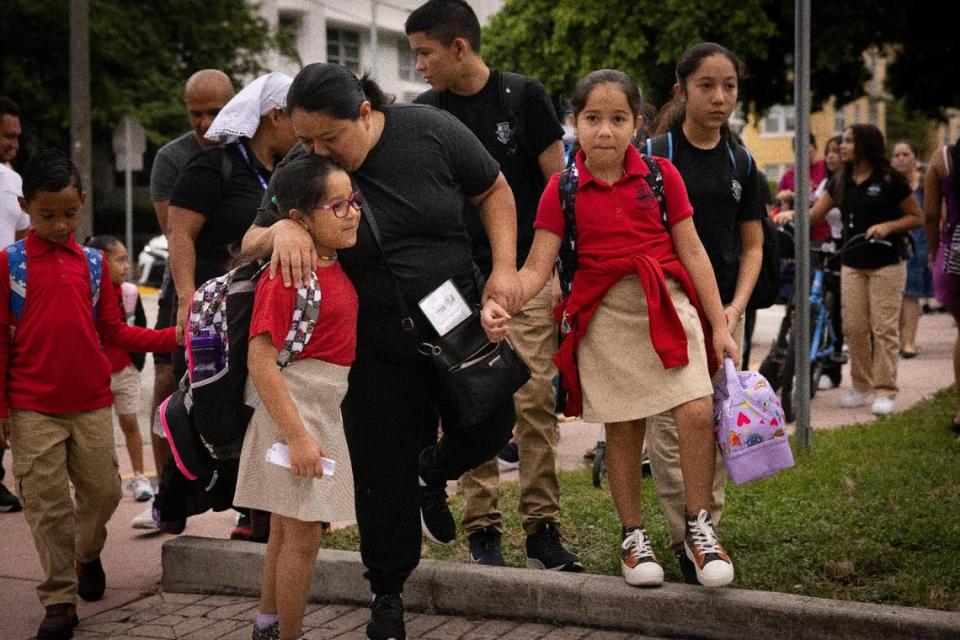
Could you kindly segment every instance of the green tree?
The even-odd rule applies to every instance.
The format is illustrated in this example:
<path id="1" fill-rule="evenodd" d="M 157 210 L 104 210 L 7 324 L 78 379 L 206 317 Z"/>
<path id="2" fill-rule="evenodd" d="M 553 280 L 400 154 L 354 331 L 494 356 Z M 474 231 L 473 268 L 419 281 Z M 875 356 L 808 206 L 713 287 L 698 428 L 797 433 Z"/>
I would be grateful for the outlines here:
<path id="1" fill-rule="evenodd" d="M 717 3 L 706 0 L 639 0 L 628 3 L 611 3 L 604 0 L 508 0 L 484 31 L 483 52 L 486 59 L 495 66 L 528 74 L 539 79 L 558 101 L 569 96 L 577 80 L 589 70 L 609 67 L 621 69 L 631 75 L 655 104 L 661 104 L 669 99 L 674 81 L 674 62 L 690 44 L 705 40 L 722 42 L 748 60 L 763 58 L 771 54 L 766 42 L 777 34 L 777 25 L 763 12 L 763 0 L 745 0 L 740 3 Z"/>
<path id="2" fill-rule="evenodd" d="M 734 51 L 745 63 L 749 74 L 741 84 L 740 97 L 753 112 L 762 112 L 775 103 L 793 103 L 794 0 L 748 0 L 738 3 L 718 3 L 705 0 L 638 0 L 624 4 L 599 0 L 507 0 L 484 32 L 484 57 L 492 64 L 539 78 L 558 102 L 569 96 L 577 80 L 590 69 L 616 67 L 630 74 L 657 106 L 670 98 L 676 60 L 686 48 L 700 41 L 718 41 Z M 814 108 L 834 96 L 841 105 L 863 96 L 870 75 L 862 53 L 872 47 L 892 57 L 886 88 L 896 96 L 905 96 L 908 111 L 943 117 L 945 107 L 960 104 L 960 46 L 955 34 L 932 33 L 932 29 L 950 29 L 934 25 L 922 8 L 902 3 L 878 3 L 866 0 L 818 0 L 813 3 L 811 18 L 811 100 Z"/>
<path id="3" fill-rule="evenodd" d="M 109 141 L 110 132 L 122 115 L 129 114 L 142 122 L 152 143 L 161 143 L 184 129 L 182 90 L 185 79 L 195 70 L 210 67 L 222 69 L 236 81 L 262 71 L 265 54 L 277 45 L 277 36 L 246 0 L 167 0 L 163 2 L 132 2 L 121 0 L 90 0 L 90 52 L 93 140 Z M 24 124 L 40 144 L 66 147 L 69 139 L 69 3 L 59 0 L 4 0 L 0 5 L 0 93 L 11 96 L 21 104 Z"/>

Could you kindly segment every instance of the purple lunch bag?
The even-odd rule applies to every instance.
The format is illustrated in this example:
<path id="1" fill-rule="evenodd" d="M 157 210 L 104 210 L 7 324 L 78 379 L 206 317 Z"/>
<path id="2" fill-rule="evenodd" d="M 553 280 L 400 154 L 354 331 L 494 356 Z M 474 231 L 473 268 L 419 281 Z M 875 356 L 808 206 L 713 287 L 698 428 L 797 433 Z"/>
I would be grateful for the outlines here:
<path id="1" fill-rule="evenodd" d="M 725 466 L 734 483 L 739 484 L 767 476 L 795 465 L 787 437 L 784 413 L 777 395 L 764 376 L 754 371 L 737 371 L 732 359 L 725 357 L 723 377 L 715 388 L 714 399 L 715 432 Z"/>

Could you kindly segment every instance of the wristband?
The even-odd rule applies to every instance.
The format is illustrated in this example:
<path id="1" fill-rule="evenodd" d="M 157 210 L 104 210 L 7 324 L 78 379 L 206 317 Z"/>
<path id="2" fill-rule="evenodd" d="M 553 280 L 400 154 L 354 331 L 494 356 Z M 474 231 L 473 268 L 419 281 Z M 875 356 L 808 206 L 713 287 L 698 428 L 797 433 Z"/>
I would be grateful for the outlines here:
<path id="1" fill-rule="evenodd" d="M 742 318 L 743 316 L 743 311 L 742 311 L 732 302 L 728 304 L 728 306 L 734 308 L 737 312 L 739 317 Z"/>

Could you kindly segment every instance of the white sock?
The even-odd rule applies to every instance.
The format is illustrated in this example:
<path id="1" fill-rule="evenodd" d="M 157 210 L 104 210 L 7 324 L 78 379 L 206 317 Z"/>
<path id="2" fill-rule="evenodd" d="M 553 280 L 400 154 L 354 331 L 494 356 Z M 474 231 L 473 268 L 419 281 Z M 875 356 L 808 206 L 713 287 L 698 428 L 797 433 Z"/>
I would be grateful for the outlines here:
<path id="1" fill-rule="evenodd" d="M 264 630 L 278 622 L 278 614 L 262 614 L 258 612 L 256 616 L 255 624 L 260 630 Z"/>

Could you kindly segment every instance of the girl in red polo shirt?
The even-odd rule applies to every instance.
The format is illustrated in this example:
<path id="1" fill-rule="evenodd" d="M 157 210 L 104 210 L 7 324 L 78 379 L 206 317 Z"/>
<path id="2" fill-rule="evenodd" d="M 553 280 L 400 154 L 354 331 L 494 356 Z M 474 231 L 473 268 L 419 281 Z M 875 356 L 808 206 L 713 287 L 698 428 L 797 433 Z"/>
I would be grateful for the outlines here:
<path id="1" fill-rule="evenodd" d="M 577 155 L 576 230 L 578 267 L 563 312 L 565 339 L 554 359 L 569 391 L 568 410 L 576 411 L 582 395 L 583 420 L 606 424 L 608 482 L 622 525 L 622 570 L 627 584 L 649 586 L 661 585 L 664 576 L 642 523 L 640 498 L 641 458 L 646 418 L 671 409 L 680 431 L 681 463 L 686 489 L 686 549 L 705 586 L 726 586 L 733 578 L 733 568 L 716 535 L 708 510 L 715 462 L 711 373 L 725 354 L 737 357 L 737 348 L 730 335 L 710 263 L 693 226 L 692 211 L 680 175 L 668 160 L 656 158 L 663 180 L 667 222 L 661 218 L 658 201 L 646 179 L 650 169 L 630 142 L 638 127 L 641 96 L 633 80 L 618 70 L 593 71 L 579 82 L 571 100 L 580 150 Z M 534 244 L 520 275 L 527 298 L 549 279 L 566 230 L 559 192 L 560 173 L 550 180 L 539 204 Z M 487 326 L 493 326 L 494 305 L 488 303 Z"/>
<path id="2" fill-rule="evenodd" d="M 341 401 L 347 390 L 347 377 L 356 352 L 357 293 L 337 260 L 337 250 L 355 245 L 362 201 L 360 192 L 354 192 L 348 174 L 325 158 L 310 155 L 289 162 L 274 174 L 275 204 L 283 216 L 301 224 L 312 236 L 319 259 L 315 271 L 321 293 L 320 308 L 315 330 L 301 352 L 281 371 L 276 360 L 289 332 L 299 289 L 284 286 L 281 278 L 262 277 L 258 282 L 251 324 L 248 361 L 250 377 L 261 401 L 245 434 L 233 504 L 271 513 L 270 532 L 263 574 L 260 603 L 252 638 L 300 638 L 309 585 L 322 535 L 322 522 L 355 520 L 352 473 L 340 411 Z M 290 469 L 267 461 L 267 452 L 278 443 L 288 445 Z M 321 457 L 335 460 L 334 474 L 324 475 Z"/>

